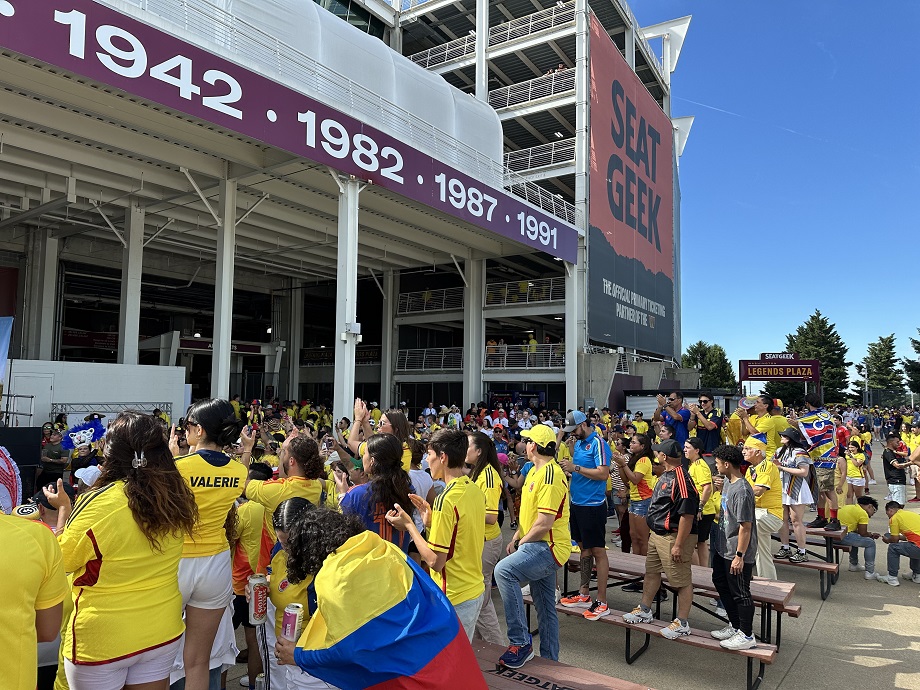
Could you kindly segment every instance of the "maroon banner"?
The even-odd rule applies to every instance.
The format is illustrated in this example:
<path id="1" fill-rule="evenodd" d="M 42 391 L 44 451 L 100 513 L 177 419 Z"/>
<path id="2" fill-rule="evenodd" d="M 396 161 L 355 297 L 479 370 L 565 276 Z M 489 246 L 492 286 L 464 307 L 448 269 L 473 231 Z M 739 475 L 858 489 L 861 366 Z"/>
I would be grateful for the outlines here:
<path id="1" fill-rule="evenodd" d="M 377 185 L 501 236 L 574 263 L 577 259 L 578 234 L 574 227 L 521 201 L 518 197 L 486 185 L 384 133 L 299 92 L 126 15 L 89 0 L 16 0 L 0 2 L 0 46 L 202 119 Z"/>
<path id="2" fill-rule="evenodd" d="M 92 332 L 78 329 L 67 328 L 63 329 L 61 342 L 62 346 L 89 348 L 112 350 L 117 350 L 119 334 L 107 332 Z"/>
<path id="3" fill-rule="evenodd" d="M 179 350 L 188 350 L 211 351 L 213 348 L 213 341 L 209 339 L 193 338 L 195 339 L 179 339 Z M 235 343 L 231 343 L 231 351 L 246 354 L 262 354 L 262 346 L 257 344 Z"/>
<path id="4" fill-rule="evenodd" d="M 748 381 L 792 380 L 809 381 L 820 381 L 820 362 L 816 360 L 791 360 L 775 361 L 753 360 L 739 360 L 739 381 Z"/>

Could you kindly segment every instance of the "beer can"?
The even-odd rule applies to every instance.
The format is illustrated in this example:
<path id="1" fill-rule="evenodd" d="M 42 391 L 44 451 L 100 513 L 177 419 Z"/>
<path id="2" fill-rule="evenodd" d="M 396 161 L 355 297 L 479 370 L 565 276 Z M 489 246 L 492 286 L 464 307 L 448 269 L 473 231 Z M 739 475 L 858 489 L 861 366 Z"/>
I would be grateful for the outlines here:
<path id="1" fill-rule="evenodd" d="M 265 677 L 264 673 L 259 673 L 255 680 L 255 690 L 265 690 Z"/>
<path id="2" fill-rule="evenodd" d="M 285 639 L 295 642 L 299 640 L 302 632 L 304 605 L 297 603 L 293 603 L 286 606 L 284 610 L 281 629 L 281 636 Z"/>
<path id="3" fill-rule="evenodd" d="M 254 574 L 249 577 L 248 582 L 250 587 L 249 610 L 249 621 L 251 625 L 260 625 L 265 623 L 267 615 L 267 606 L 269 589 L 267 579 L 264 574 Z"/>

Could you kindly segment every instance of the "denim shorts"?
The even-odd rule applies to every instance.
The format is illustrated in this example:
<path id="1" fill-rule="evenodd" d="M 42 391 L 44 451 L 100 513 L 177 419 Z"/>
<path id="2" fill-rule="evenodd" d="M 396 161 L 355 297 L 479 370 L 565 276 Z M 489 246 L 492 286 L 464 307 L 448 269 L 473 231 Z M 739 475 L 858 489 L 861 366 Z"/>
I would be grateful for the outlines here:
<path id="1" fill-rule="evenodd" d="M 643 500 L 630 502 L 628 512 L 639 517 L 646 517 L 648 513 L 651 501 L 651 498 Z"/>

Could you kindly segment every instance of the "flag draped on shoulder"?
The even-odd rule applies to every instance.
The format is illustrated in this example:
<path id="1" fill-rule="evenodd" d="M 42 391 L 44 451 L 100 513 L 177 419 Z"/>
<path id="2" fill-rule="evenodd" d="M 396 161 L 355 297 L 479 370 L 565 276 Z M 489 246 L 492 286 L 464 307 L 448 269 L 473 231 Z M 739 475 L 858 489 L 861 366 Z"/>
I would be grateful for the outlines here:
<path id="1" fill-rule="evenodd" d="M 809 445 L 808 451 L 812 460 L 817 460 L 837 457 L 837 449 L 835 433 L 835 425 L 831 416 L 824 408 L 819 408 L 799 417 L 799 427 Z"/>
<path id="2" fill-rule="evenodd" d="M 396 546 L 371 532 L 365 532 L 350 539 L 334 553 L 328 556 L 314 581 L 317 599 L 317 611 L 311 618 L 295 650 L 295 662 L 306 672 L 343 690 L 417 690 L 449 687 L 456 679 L 463 678 L 463 688 L 485 690 L 486 685 L 467 637 L 450 603 L 431 578 Z"/>

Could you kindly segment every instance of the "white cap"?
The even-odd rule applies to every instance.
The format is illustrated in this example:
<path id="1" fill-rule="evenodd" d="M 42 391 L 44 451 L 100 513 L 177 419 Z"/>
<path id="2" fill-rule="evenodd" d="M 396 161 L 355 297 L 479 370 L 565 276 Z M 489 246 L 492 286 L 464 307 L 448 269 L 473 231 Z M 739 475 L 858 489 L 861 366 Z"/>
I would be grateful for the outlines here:
<path id="1" fill-rule="evenodd" d="M 74 475 L 88 487 L 92 487 L 101 475 L 101 470 L 96 466 L 91 466 L 79 469 L 74 472 Z"/>

